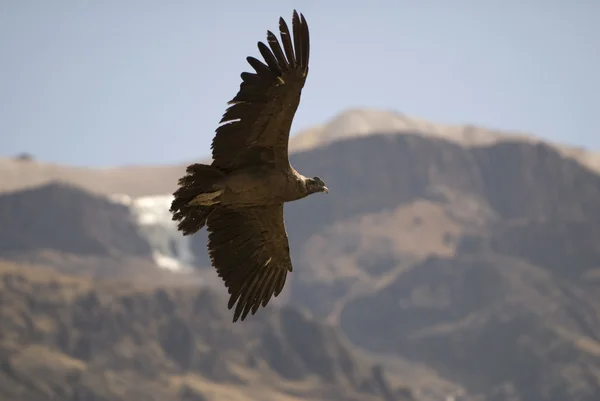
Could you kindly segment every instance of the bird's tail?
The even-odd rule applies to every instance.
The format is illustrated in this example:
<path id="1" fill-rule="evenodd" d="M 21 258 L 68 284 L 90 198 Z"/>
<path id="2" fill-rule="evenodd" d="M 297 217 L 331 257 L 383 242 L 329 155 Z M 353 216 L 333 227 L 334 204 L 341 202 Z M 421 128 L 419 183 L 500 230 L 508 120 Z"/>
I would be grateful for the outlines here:
<path id="1" fill-rule="evenodd" d="M 212 210 L 214 205 L 219 204 L 219 198 L 223 191 L 217 184 L 224 175 L 224 173 L 215 167 L 199 163 L 188 166 L 186 170 L 186 175 L 178 181 L 179 188 L 173 193 L 174 197 L 170 209 L 173 221 L 178 221 L 178 228 L 185 235 L 193 234 L 202 229 L 206 222 L 208 216 Z"/>

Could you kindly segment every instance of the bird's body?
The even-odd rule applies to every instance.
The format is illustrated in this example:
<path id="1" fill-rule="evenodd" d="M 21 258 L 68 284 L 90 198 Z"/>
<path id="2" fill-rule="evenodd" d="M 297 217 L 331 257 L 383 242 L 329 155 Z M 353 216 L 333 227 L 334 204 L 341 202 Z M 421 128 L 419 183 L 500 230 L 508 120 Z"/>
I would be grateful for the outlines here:
<path id="1" fill-rule="evenodd" d="M 250 206 L 260 204 L 267 205 L 273 205 L 297 200 L 309 194 L 305 190 L 305 177 L 301 176 L 290 166 L 283 170 L 270 165 L 260 165 L 247 167 L 236 170 L 224 176 L 215 186 L 218 190 L 222 190 L 219 200 L 221 204 L 236 207 Z"/>
<path id="2" fill-rule="evenodd" d="M 233 320 L 244 320 L 248 313 L 254 314 L 260 306 L 266 306 L 272 296 L 277 296 L 284 286 L 288 272 L 292 271 L 288 240 L 283 218 L 283 204 L 301 199 L 313 193 L 329 191 L 318 177 L 308 178 L 298 173 L 289 163 L 288 154 L 289 133 L 307 75 L 310 50 L 308 26 L 303 16 L 293 12 L 293 39 L 284 20 L 280 18 L 279 24 L 282 42 L 278 41 L 274 34 L 268 31 L 267 36 L 269 47 L 259 41 L 258 46 L 266 64 L 252 57 L 246 58 L 257 73 L 243 73 L 239 92 L 230 102 L 212 143 L 213 161 L 211 165 L 195 164 L 188 166 L 185 176 L 180 179 L 171 207 L 173 218 L 184 235 L 193 234 L 206 225 L 209 232 L 208 248 L 212 263 L 231 294 L 228 307 L 232 308 L 237 303 Z"/>

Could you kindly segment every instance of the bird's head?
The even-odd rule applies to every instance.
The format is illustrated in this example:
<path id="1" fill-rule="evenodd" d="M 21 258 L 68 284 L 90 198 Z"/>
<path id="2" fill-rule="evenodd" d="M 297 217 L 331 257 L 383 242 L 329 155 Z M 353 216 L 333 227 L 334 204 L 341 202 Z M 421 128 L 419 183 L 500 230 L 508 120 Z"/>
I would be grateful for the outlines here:
<path id="1" fill-rule="evenodd" d="M 326 187 L 324 182 L 318 177 L 314 177 L 312 178 L 307 178 L 306 180 L 306 184 L 307 192 L 310 194 L 318 192 L 321 192 L 328 193 L 328 188 Z"/>

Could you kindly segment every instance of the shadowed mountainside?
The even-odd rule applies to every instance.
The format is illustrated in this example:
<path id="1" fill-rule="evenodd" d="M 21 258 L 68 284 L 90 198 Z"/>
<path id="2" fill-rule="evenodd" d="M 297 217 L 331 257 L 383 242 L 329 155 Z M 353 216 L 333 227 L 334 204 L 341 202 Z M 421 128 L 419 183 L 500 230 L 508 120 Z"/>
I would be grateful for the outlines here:
<path id="1" fill-rule="evenodd" d="M 110 256 L 122 254 L 134 256 L 150 256 L 151 250 L 147 242 L 139 235 L 137 227 L 126 207 L 110 202 L 105 198 L 65 184 L 56 182 L 33 188 L 0 196 L 0 219 L 2 226 L 0 233 L 0 255 L 32 251 L 45 248 L 63 252 L 94 256 Z"/>
<path id="2" fill-rule="evenodd" d="M 140 234 L 139 229 L 128 208 L 110 201 L 103 196 L 97 195 L 61 182 L 52 182 L 41 186 L 0 195 L 0 258 L 29 263 L 43 264 L 67 272 L 90 276 L 133 276 L 156 270 L 150 245 Z"/>

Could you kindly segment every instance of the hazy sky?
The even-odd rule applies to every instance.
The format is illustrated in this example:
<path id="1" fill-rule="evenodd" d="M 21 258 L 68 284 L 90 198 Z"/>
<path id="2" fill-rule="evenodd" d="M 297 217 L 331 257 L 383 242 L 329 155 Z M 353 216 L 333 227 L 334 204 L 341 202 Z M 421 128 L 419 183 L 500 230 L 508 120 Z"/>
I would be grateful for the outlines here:
<path id="1" fill-rule="evenodd" d="M 209 155 L 211 138 L 229 99 L 238 91 L 241 71 L 252 71 L 244 58 L 249 55 L 260 56 L 255 42 L 264 40 L 267 28 L 276 32 L 280 15 L 289 21 L 294 8 L 305 14 L 311 31 L 311 62 L 309 76 L 292 132 L 321 123 L 350 107 L 388 108 L 437 122 L 470 123 L 496 128 L 527 131 L 555 140 L 600 150 L 600 1 L 588 0 L 443 0 L 323 0 L 197 1 L 53 0 L 0 0 L 0 157 L 28 151 L 41 160 L 81 165 L 104 165 L 181 162 Z"/>

